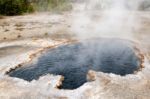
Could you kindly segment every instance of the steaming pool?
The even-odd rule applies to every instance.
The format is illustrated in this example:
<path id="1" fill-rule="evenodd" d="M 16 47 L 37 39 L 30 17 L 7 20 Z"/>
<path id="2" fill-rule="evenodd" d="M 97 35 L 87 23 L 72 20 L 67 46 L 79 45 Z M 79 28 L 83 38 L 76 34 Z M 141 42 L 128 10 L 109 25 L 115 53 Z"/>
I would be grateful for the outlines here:
<path id="1" fill-rule="evenodd" d="M 142 60 L 141 62 L 142 57 L 137 53 L 139 53 L 135 48 L 135 44 L 127 40 L 118 39 L 98 38 L 100 39 L 96 39 L 86 40 L 82 41 L 71 44 L 63 45 L 59 46 L 59 47 L 46 50 L 38 59 L 37 63 L 30 63 L 16 69 L 7 73 L 12 77 L 16 77 L 29 81 L 33 81 L 31 80 L 37 79 L 41 76 L 48 74 L 60 75 L 64 76 L 64 81 L 62 82 L 62 86 L 59 87 L 62 89 L 75 89 L 81 86 L 85 83 L 87 82 L 87 77 L 86 77 L 89 70 L 92 70 L 107 73 L 112 73 L 118 75 L 124 76 L 128 74 L 133 74 L 141 68 Z"/>

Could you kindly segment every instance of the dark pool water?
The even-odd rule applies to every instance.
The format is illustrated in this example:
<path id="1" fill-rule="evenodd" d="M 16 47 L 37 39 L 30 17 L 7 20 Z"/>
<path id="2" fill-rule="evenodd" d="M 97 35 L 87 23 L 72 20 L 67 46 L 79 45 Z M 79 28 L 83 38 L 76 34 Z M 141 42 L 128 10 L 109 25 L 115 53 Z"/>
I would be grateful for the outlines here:
<path id="1" fill-rule="evenodd" d="M 106 73 L 112 73 L 123 76 L 128 74 L 132 74 L 134 71 L 138 70 L 140 63 L 139 59 L 135 54 L 132 43 L 129 42 L 125 40 L 115 39 L 95 39 L 93 40 L 89 40 L 78 43 L 66 45 L 61 46 L 57 48 L 47 50 L 45 53 L 40 56 L 37 63 L 32 64 L 28 64 L 28 66 L 26 67 L 21 67 L 9 73 L 10 76 L 24 79 L 28 81 L 32 81 L 33 79 L 37 79 L 41 76 L 48 74 L 48 73 L 58 75 L 63 75 L 65 78 L 61 87 L 63 89 L 74 89 L 79 87 L 85 83 L 86 81 L 87 83 L 86 76 L 88 71 L 91 70 L 100 71 Z"/>

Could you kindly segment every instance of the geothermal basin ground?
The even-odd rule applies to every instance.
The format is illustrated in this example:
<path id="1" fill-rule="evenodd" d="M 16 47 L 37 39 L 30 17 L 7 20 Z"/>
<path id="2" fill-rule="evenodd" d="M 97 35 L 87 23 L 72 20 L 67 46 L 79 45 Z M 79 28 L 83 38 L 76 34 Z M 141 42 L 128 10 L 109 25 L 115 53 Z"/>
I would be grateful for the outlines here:
<path id="1" fill-rule="evenodd" d="M 150 46 L 149 42 L 150 30 L 150 12 L 139 12 L 135 14 L 141 22 L 137 30 L 133 27 L 134 32 L 132 36 L 128 35 L 128 34 L 124 36 L 117 34 L 119 36 L 115 38 L 111 37 L 105 37 L 95 38 L 83 40 L 78 40 L 71 34 L 69 30 L 71 27 L 70 20 L 72 19 L 72 15 L 67 13 L 63 14 L 55 14 L 43 13 L 20 16 L 6 17 L 0 20 L 0 65 L 0 98 L 3 99 L 60 99 L 129 99 L 149 99 L 150 95 L 150 70 L 149 59 L 150 51 L 149 53 Z"/>

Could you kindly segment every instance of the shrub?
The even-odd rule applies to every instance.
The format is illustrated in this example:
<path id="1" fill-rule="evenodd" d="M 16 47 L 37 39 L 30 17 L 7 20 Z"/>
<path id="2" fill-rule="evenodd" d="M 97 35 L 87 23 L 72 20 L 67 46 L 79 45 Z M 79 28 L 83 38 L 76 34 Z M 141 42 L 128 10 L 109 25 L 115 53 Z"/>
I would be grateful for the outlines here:
<path id="1" fill-rule="evenodd" d="M 5 15 L 18 15 L 28 12 L 32 12 L 33 10 L 33 8 L 31 4 L 26 0 L 0 0 L 0 14 Z"/>

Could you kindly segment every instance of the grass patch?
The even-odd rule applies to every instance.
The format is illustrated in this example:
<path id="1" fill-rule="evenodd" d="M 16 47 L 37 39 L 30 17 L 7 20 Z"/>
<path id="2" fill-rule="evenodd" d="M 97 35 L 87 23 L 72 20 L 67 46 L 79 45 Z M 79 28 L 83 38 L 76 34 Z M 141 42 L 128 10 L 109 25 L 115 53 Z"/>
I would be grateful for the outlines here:
<path id="1" fill-rule="evenodd" d="M 69 0 L 37 0 L 36 2 L 32 2 L 32 6 L 33 5 L 35 10 L 40 11 L 67 11 L 71 9 L 72 9 L 72 7 Z"/>

